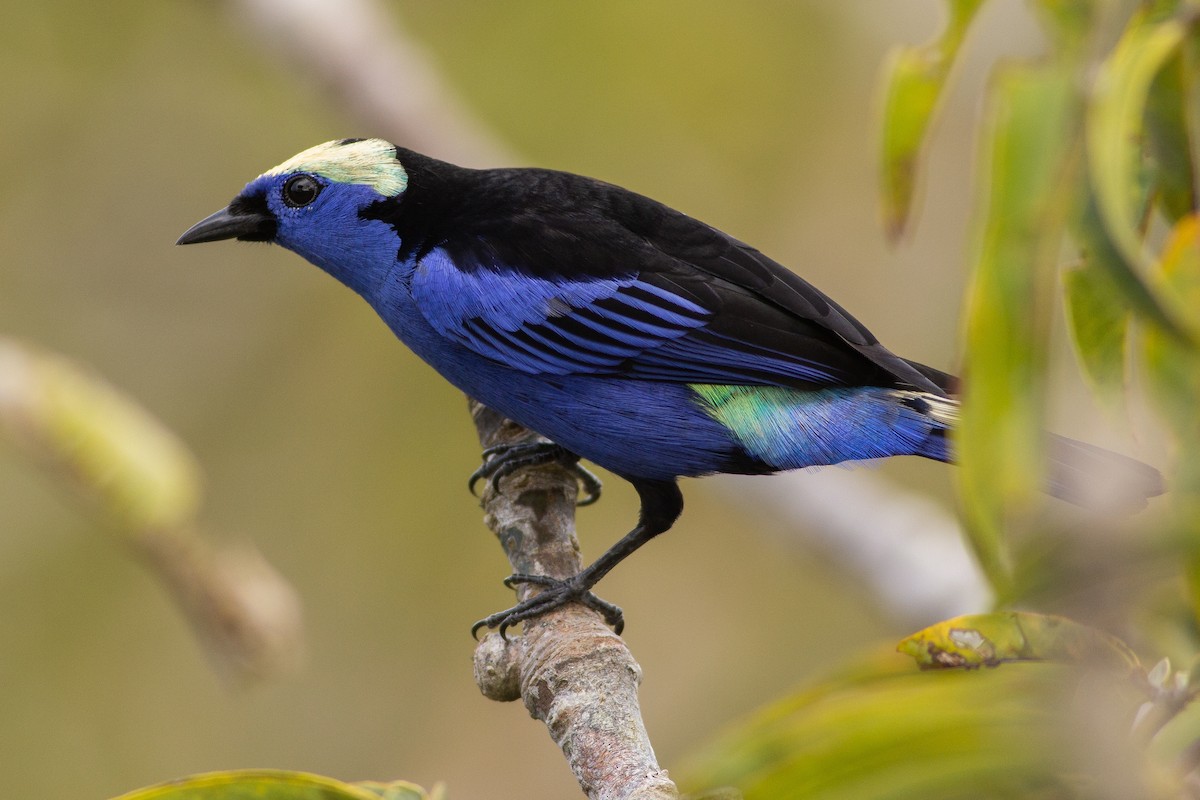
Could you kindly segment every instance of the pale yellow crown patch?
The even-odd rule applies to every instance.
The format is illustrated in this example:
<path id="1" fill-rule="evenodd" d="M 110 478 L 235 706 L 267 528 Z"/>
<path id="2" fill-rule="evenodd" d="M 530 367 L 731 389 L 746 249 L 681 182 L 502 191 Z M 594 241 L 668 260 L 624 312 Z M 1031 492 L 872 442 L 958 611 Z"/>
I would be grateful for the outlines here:
<path id="1" fill-rule="evenodd" d="M 395 146 L 381 139 L 365 139 L 360 141 L 342 144 L 337 141 L 330 141 L 305 150 L 265 173 L 271 175 L 304 172 L 321 176 L 332 181 L 349 184 L 354 183 L 370 186 L 383 196 L 394 197 L 405 191 L 408 181 L 407 173 L 396 157 Z"/>

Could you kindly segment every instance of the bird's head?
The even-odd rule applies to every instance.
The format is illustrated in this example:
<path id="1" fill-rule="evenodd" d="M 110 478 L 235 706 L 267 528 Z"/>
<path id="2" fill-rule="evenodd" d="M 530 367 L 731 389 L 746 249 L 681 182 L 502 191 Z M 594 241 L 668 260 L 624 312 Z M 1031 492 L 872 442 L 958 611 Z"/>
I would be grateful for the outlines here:
<path id="1" fill-rule="evenodd" d="M 394 228 L 368 212 L 373 207 L 400 197 L 408 186 L 408 175 L 393 144 L 380 139 L 343 139 L 318 145 L 300 153 L 251 181 L 227 206 L 186 230 L 176 244 L 192 244 L 230 239 L 276 243 L 296 252 L 364 295 L 377 285 L 394 263 L 400 242 Z"/>

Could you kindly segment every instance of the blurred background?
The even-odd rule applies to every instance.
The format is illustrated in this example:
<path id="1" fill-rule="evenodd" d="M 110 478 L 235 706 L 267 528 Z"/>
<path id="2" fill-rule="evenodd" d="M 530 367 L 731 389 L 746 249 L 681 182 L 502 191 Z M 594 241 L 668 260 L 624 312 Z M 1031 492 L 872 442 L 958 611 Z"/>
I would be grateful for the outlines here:
<path id="1" fill-rule="evenodd" d="M 190 772 L 245 767 L 304 769 L 343 778 L 448 782 L 451 798 L 575 796 L 579 789 L 543 728 L 521 709 L 484 700 L 472 680 L 470 623 L 511 603 L 506 563 L 465 486 L 479 451 L 464 399 L 397 343 L 359 298 L 282 248 L 226 244 L 176 250 L 172 242 L 192 223 L 222 206 L 251 178 L 303 148 L 332 138 L 376 135 L 317 83 L 264 46 L 233 2 L 8 3 L 0 16 L 0 150 L 6 184 L 0 195 L 0 331 L 85 363 L 143 403 L 194 448 L 207 474 L 203 526 L 222 540 L 250 540 L 292 582 L 304 605 L 307 653 L 298 670 L 263 685 L 232 691 L 214 675 L 185 623 L 155 580 L 97 527 L 60 485 L 12 450 L 0 449 L 0 770 L 12 797 L 103 797 Z M 1017 0 L 988 3 L 968 49 L 929 154 L 919 224 L 900 248 L 887 246 L 877 219 L 877 76 L 890 47 L 933 37 L 943 16 L 941 2 L 732 0 L 571 4 L 545 0 L 387 3 L 399 29 L 426 48 L 449 85 L 519 163 L 582 172 L 648 194 L 758 246 L 838 299 L 897 353 L 955 370 L 979 91 L 995 59 L 1039 50 L 1036 30 Z M 686 483 L 687 510 L 679 526 L 604 580 L 602 595 L 625 607 L 630 647 L 644 668 L 643 711 L 660 759 L 668 768 L 732 721 L 792 686 L 911 631 L 821 550 L 796 547 L 797 523 L 755 517 L 720 478 Z M 595 556 L 629 528 L 638 510 L 632 490 L 612 478 L 603 501 L 578 516 L 585 556 Z M 869 471 L 953 508 L 951 470 L 911 459 Z M 1090 430 L 1093 413 L 1057 417 L 1059 431 L 1115 444 Z M 1075 409 L 1083 394 L 1066 367 L 1055 402 Z M 389 78 L 403 95 L 405 74 Z"/>

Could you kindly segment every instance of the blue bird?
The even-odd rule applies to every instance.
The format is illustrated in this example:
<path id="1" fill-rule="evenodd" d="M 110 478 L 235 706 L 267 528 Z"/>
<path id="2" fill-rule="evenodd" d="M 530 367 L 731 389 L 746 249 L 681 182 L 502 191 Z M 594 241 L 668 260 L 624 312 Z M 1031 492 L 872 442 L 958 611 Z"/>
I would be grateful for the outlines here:
<path id="1" fill-rule="evenodd" d="M 911 454 L 949 463 L 958 408 L 953 376 L 893 354 L 850 314 L 807 282 L 750 246 L 661 203 L 599 180 L 545 169 L 466 169 L 375 139 L 342 139 L 308 149 L 250 182 L 227 206 L 184 232 L 179 245 L 229 239 L 274 242 L 301 255 L 361 295 L 406 345 L 463 392 L 550 440 L 489 453 L 477 475 L 497 479 L 518 466 L 555 461 L 574 467 L 582 457 L 631 482 L 642 501 L 637 527 L 593 563 L 565 582 L 531 574 L 509 579 L 544 586 L 542 593 L 475 624 L 501 630 L 574 600 L 598 610 L 619 633 L 623 625 L 621 610 L 591 594 L 592 587 L 623 558 L 673 525 L 684 507 L 677 478 L 718 473 L 764 474 L 819 465 Z M 1091 474 L 1116 472 L 1132 506 L 1164 491 L 1159 472 L 1139 462 L 1074 440 L 1051 436 L 1048 492 L 1080 502 Z"/>

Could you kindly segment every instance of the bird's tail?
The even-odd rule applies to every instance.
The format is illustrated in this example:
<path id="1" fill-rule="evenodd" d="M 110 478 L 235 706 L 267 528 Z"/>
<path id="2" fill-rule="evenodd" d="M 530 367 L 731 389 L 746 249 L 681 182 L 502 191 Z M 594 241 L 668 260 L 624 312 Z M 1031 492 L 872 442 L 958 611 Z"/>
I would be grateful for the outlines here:
<path id="1" fill-rule="evenodd" d="M 1162 494 L 1166 489 L 1163 477 L 1158 470 L 1137 460 L 1097 446 L 1054 434 L 1047 434 L 1045 443 L 1047 467 L 1044 490 L 1051 495 L 1080 506 L 1114 512 L 1132 512 L 1145 507 L 1149 498 Z M 952 438 L 958 411 L 958 400 L 916 392 L 899 391 L 902 401 L 911 408 L 919 406 L 936 423 L 922 444 L 918 454 L 928 458 L 951 463 L 955 461 Z"/>
<path id="2" fill-rule="evenodd" d="M 1056 435 L 1049 435 L 1047 443 L 1047 460 L 1046 491 L 1055 496 L 1081 506 L 1115 511 L 1132 512 L 1145 507 L 1149 498 L 1161 495 L 1166 489 L 1163 477 L 1158 470 L 1135 459 L 1087 443 Z"/>

